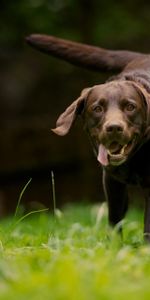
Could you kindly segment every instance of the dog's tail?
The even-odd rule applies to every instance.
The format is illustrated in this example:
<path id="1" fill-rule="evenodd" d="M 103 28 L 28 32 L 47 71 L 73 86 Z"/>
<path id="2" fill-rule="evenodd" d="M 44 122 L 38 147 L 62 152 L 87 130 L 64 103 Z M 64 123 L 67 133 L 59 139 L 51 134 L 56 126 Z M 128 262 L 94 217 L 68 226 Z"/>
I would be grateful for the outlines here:
<path id="1" fill-rule="evenodd" d="M 75 42 L 68 40 L 61 39 L 53 36 L 38 34 L 32 34 L 26 38 L 27 43 L 40 51 L 59 58 L 69 62 L 75 65 L 89 69 L 97 71 L 120 71 L 131 61 L 142 55 L 142 54 L 130 51 L 126 51 L 122 50 L 119 51 L 115 50 L 109 50 L 98 47 L 88 45 Z"/>

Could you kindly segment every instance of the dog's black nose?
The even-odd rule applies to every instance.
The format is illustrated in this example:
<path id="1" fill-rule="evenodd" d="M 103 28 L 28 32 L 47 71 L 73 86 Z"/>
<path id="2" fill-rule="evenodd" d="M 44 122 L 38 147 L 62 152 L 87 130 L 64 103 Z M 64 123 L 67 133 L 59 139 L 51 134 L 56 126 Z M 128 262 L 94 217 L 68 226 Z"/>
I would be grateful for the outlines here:
<path id="1" fill-rule="evenodd" d="M 114 124 L 110 123 L 112 124 L 107 124 L 105 130 L 106 128 L 106 132 L 112 134 L 118 133 L 122 133 L 124 129 L 122 124 L 118 123 L 112 123 Z"/>

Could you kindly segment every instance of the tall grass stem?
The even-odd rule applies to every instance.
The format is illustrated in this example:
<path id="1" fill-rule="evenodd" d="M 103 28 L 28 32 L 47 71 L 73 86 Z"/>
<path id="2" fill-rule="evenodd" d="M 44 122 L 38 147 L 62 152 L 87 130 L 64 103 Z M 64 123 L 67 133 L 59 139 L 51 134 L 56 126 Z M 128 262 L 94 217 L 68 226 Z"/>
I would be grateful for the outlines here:
<path id="1" fill-rule="evenodd" d="M 55 172 L 51 171 L 51 175 L 52 189 L 53 204 L 54 216 L 56 212 L 56 197 L 55 186 L 55 182 L 54 173 Z"/>

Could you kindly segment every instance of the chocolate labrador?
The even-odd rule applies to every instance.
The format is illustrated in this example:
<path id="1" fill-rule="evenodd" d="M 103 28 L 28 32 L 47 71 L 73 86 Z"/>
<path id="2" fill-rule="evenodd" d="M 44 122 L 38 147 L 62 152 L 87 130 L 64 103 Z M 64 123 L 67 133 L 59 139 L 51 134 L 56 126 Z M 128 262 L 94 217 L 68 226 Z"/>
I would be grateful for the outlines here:
<path id="1" fill-rule="evenodd" d="M 110 79 L 108 82 L 84 89 L 78 99 L 73 102 L 60 116 L 57 121 L 56 128 L 52 130 L 57 134 L 62 136 L 68 133 L 79 114 L 82 117 L 85 128 L 90 138 L 96 156 L 103 169 L 103 184 L 109 211 L 109 220 L 110 224 L 115 225 L 123 219 L 126 213 L 128 206 L 128 195 L 127 188 L 128 184 L 140 184 L 144 190 L 148 190 L 150 185 L 150 106 L 150 55 L 143 54 L 127 51 L 112 51 L 64 40 L 49 36 L 41 35 L 32 35 L 26 39 L 30 45 L 42 51 L 64 59 L 74 64 L 93 69 L 107 71 L 120 71 L 120 74 Z M 148 191 L 146 198 L 144 230 L 145 239 L 150 241 L 150 195 Z"/>

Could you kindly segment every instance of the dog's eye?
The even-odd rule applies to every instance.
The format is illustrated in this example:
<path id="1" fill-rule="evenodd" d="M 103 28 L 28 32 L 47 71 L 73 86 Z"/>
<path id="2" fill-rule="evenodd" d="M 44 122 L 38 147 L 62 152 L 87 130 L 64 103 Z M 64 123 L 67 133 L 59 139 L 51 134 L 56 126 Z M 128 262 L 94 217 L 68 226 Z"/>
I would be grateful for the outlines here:
<path id="1" fill-rule="evenodd" d="M 136 109 L 136 105 L 132 103 L 127 103 L 125 108 L 126 108 L 127 111 L 131 112 L 135 110 Z"/>
<path id="2" fill-rule="evenodd" d="M 103 111 L 103 107 L 100 105 L 98 105 L 94 107 L 93 110 L 94 112 L 98 113 L 102 113 Z"/>

